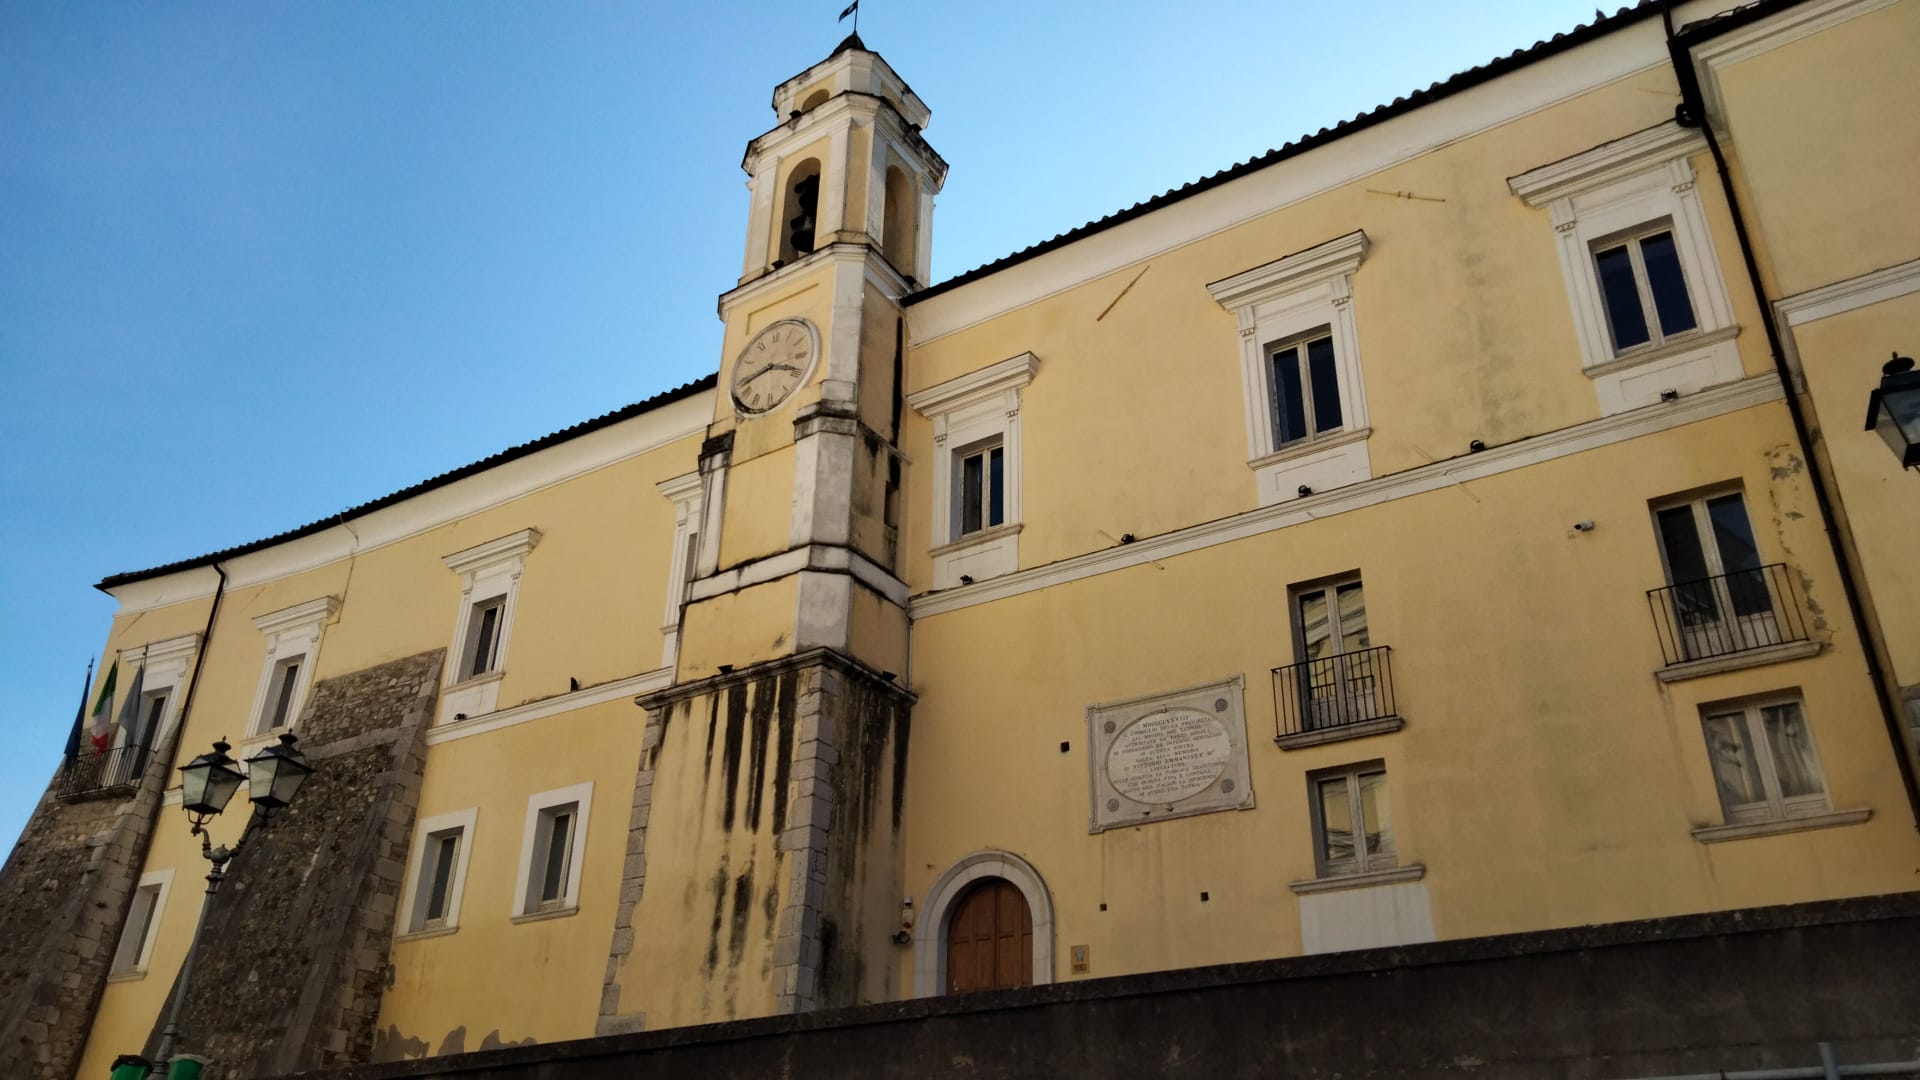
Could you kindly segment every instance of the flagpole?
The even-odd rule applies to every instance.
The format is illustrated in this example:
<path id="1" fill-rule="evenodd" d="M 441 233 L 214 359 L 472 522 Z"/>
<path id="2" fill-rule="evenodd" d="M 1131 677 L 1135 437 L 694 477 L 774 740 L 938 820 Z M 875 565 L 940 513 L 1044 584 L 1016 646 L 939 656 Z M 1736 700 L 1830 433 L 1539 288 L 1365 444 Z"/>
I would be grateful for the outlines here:
<path id="1" fill-rule="evenodd" d="M 87 714 L 87 699 L 91 689 L 91 681 L 94 668 L 94 657 L 88 656 L 87 671 L 83 681 L 82 693 L 73 726 L 65 748 L 64 756 L 69 763 L 77 759 L 80 739 L 84 730 Z"/>

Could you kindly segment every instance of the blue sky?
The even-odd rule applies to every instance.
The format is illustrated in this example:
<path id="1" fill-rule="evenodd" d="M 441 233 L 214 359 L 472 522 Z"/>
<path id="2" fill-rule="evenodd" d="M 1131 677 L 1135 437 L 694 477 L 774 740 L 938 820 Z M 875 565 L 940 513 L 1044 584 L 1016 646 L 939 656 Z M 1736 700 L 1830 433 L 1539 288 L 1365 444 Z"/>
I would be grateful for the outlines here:
<path id="1" fill-rule="evenodd" d="M 205 553 L 305 523 L 713 371 L 721 339 L 713 301 L 739 274 L 747 200 L 739 163 L 746 141 L 772 125 L 771 87 L 824 57 L 849 27 L 833 21 L 844 0 L 659 4 L 439 2 L 158 3 L 0 4 L 0 557 L 0 848 L 10 847 L 57 764 L 88 659 L 101 650 L 114 603 L 90 586 L 103 576 Z M 1235 1 L 1034 3 L 865 0 L 860 30 L 934 110 L 927 136 L 952 167 L 933 222 L 934 280 L 941 280 L 1593 18 L 1592 0 L 1486 0 L 1468 5 L 1352 0 L 1340 6 Z"/>

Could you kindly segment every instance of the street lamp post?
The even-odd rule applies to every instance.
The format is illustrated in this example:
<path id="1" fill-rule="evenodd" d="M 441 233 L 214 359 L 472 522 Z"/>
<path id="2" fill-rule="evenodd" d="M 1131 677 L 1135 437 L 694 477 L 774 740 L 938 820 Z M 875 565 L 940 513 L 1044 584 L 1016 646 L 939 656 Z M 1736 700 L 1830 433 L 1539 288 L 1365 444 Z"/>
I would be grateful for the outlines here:
<path id="1" fill-rule="evenodd" d="M 211 863 L 206 894 L 173 995 L 157 1052 L 148 1074 L 151 1079 L 166 1076 L 180 1032 L 180 1021 L 195 961 L 215 895 L 225 878 L 226 868 L 257 828 L 266 826 L 275 812 L 285 808 L 314 769 L 296 747 L 296 738 L 291 732 L 280 735 L 280 740 L 246 761 L 247 771 L 242 773 L 227 752 L 231 747 L 224 739 L 214 742 L 211 753 L 202 754 L 182 768 L 182 804 L 192 825 L 191 834 L 201 838 L 203 856 Z M 232 847 L 212 846 L 206 823 L 222 812 L 244 781 L 249 786 L 249 798 L 255 808 L 241 836 Z"/>

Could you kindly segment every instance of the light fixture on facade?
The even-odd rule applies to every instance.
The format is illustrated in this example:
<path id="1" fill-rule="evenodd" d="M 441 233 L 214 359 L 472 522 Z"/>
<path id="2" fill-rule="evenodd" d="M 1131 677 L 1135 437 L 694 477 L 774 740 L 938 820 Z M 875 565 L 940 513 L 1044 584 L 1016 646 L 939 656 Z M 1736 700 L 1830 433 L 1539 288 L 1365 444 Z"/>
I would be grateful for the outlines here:
<path id="1" fill-rule="evenodd" d="M 297 738 L 289 731 L 273 744 L 246 761 L 247 771 L 243 773 L 228 752 L 232 747 L 223 739 L 215 741 L 211 752 L 202 754 L 182 768 L 182 804 L 192 825 L 191 834 L 201 837 L 202 854 L 211 864 L 206 899 L 201 906 L 198 924 L 175 986 L 156 1055 L 150 1065 L 149 1078 L 166 1077 L 180 1031 L 180 1021 L 196 954 L 204 937 L 208 914 L 230 863 L 257 828 L 265 826 L 275 813 L 286 808 L 315 769 L 296 747 Z M 249 798 L 255 809 L 233 847 L 212 845 L 206 824 L 223 811 L 244 782 L 249 786 Z M 142 1060 L 125 1056 L 120 1061 L 130 1063 Z"/>
<path id="2" fill-rule="evenodd" d="M 215 741 L 211 753 L 204 753 L 182 768 L 182 804 L 192 823 L 194 835 L 203 835 L 205 823 L 222 812 L 247 777 L 235 767 L 237 763 L 226 753 L 232 747 L 224 739 Z"/>
<path id="3" fill-rule="evenodd" d="M 314 769 L 295 746 L 296 736 L 290 732 L 281 733 L 278 744 L 269 746 L 247 761 L 251 802 L 269 813 L 285 808 Z"/>
<path id="4" fill-rule="evenodd" d="M 1866 430 L 1877 431 L 1906 468 L 1920 466 L 1920 372 L 1914 372 L 1915 360 L 1896 354 L 1882 366 L 1882 381 L 1870 394 Z"/>

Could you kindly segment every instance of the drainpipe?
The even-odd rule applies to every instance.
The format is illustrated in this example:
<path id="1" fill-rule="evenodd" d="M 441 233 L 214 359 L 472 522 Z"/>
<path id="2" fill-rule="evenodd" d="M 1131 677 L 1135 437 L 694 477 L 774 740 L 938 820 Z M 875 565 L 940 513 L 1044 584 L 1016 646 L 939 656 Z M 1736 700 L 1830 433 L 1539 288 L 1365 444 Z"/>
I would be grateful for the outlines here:
<path id="1" fill-rule="evenodd" d="M 1821 470 L 1813 453 L 1811 431 L 1788 365 L 1771 301 L 1766 295 L 1749 232 L 1729 167 L 1715 134 L 1693 69 L 1689 46 L 1676 37 L 1671 14 L 1677 0 L 1670 0 L 1661 8 L 1671 60 L 1684 102 L 1675 120 L 1700 129 L 1711 154 L 1723 188 L 1752 293 L 1757 301 L 1763 328 L 1801 454 L 1805 460 L 1812 493 L 1820 512 L 1823 532 L 1834 557 L 1841 588 L 1857 634 L 1862 642 L 1868 673 L 1889 736 L 1916 830 L 1920 830 L 1920 793 L 1907 740 L 1879 653 L 1885 643 L 1866 615 L 1857 584 L 1856 567 L 1836 531 L 1836 513 Z"/>
<path id="2" fill-rule="evenodd" d="M 211 564 L 219 579 L 200 642 L 200 647 L 176 723 L 176 729 L 183 735 L 210 646 L 211 635 L 227 582 L 227 577 L 220 565 L 216 562 Z M 176 748 L 180 743 L 176 739 Z"/>

